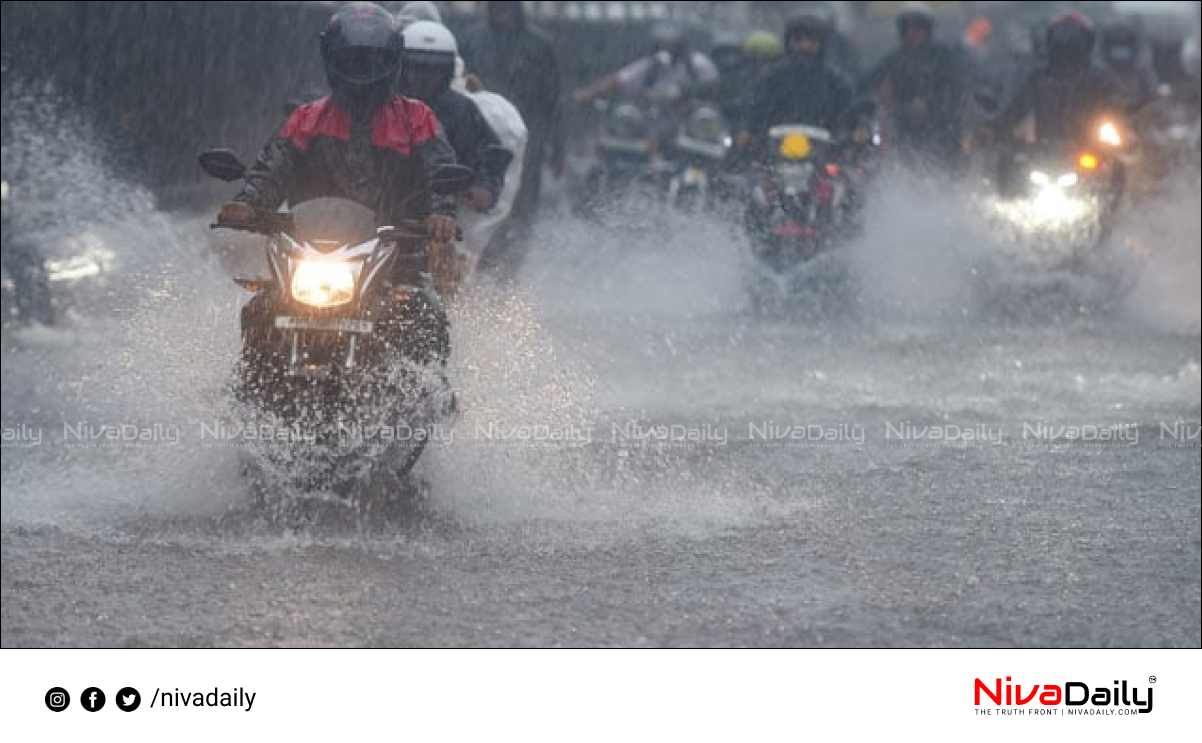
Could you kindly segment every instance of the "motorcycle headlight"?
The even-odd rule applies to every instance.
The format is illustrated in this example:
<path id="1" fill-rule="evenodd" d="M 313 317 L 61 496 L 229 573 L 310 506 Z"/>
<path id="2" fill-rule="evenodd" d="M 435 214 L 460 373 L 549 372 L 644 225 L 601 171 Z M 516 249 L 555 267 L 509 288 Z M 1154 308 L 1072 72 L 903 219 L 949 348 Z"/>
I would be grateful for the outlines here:
<path id="1" fill-rule="evenodd" d="M 791 161 L 805 160 L 809 157 L 812 151 L 812 144 L 810 139 L 807 135 L 799 133 L 789 133 L 781 139 L 778 148 L 779 154 L 783 159 Z"/>
<path id="2" fill-rule="evenodd" d="M 291 285 L 292 298 L 301 303 L 316 307 L 334 307 L 351 302 L 354 297 L 358 264 L 342 261 L 301 260 L 294 269 Z"/>
<path id="3" fill-rule="evenodd" d="M 1029 174 L 1029 179 L 1032 184 L 1039 186 L 1045 186 L 1050 183 L 1050 179 L 1048 175 L 1041 171 L 1031 171 Z"/>
<path id="4" fill-rule="evenodd" d="M 1098 141 L 1103 144 L 1112 147 L 1118 147 L 1122 145 L 1122 138 L 1117 126 L 1112 122 L 1107 121 L 1101 124 L 1098 130 L 1097 135 Z"/>
<path id="5" fill-rule="evenodd" d="M 1032 219 L 1032 223 L 1045 226 L 1055 224 L 1065 225 L 1075 223 L 1089 214 L 1089 205 L 1083 200 L 1071 197 L 1058 185 L 1048 185 L 1039 192 L 1031 202 L 1029 215 Z"/>
<path id="6" fill-rule="evenodd" d="M 1070 188 L 1077 185 L 1079 178 L 1076 172 L 1069 172 L 1060 175 L 1057 179 L 1057 185 L 1062 188 Z"/>

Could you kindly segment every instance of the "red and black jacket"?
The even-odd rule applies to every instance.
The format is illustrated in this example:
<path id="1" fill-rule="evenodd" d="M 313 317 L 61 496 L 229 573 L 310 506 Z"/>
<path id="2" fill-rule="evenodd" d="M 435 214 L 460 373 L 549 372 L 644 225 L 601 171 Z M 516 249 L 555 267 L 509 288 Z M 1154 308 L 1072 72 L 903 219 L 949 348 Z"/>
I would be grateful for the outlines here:
<path id="1" fill-rule="evenodd" d="M 433 170 L 439 165 L 455 163 L 455 156 L 434 113 L 421 101 L 395 96 L 374 111 L 369 122 L 358 123 L 328 96 L 297 108 L 247 172 L 244 188 L 236 198 L 261 210 L 274 211 L 285 201 L 292 205 L 320 197 L 338 197 L 353 200 L 375 210 L 380 224 L 395 224 L 398 220 L 422 218 L 432 213 L 455 215 L 455 200 L 430 194 L 428 186 Z"/>

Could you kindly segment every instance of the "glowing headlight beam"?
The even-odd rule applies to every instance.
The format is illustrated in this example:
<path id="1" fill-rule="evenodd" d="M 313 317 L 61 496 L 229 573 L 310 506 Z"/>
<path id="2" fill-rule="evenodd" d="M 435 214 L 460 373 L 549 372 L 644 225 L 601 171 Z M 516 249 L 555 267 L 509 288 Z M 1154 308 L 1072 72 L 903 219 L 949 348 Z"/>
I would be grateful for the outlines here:
<path id="1" fill-rule="evenodd" d="M 1070 195 L 1065 189 L 1055 184 L 1039 187 L 1038 192 L 1030 197 L 1016 200 L 994 202 L 993 207 L 997 214 L 1008 222 L 1026 231 L 1035 231 L 1073 229 L 1094 212 L 1094 207 L 1089 200 Z"/>
<path id="2" fill-rule="evenodd" d="M 1071 172 L 1060 175 L 1057 179 L 1057 185 L 1063 188 L 1070 188 L 1078 184 L 1079 178 L 1076 172 Z"/>
<path id="3" fill-rule="evenodd" d="M 343 261 L 302 260 L 297 265 L 293 273 L 290 292 L 296 301 L 315 307 L 332 307 L 348 303 L 354 299 L 357 265 Z"/>
<path id="4" fill-rule="evenodd" d="M 1032 184 L 1040 186 L 1045 186 L 1050 183 L 1050 179 L 1048 175 L 1041 171 L 1031 171 L 1029 174 L 1029 179 Z"/>
<path id="5" fill-rule="evenodd" d="M 1097 134 L 1099 142 L 1108 146 L 1114 147 L 1118 147 L 1122 145 L 1122 138 L 1116 125 L 1112 122 L 1107 121 L 1100 126 Z"/>

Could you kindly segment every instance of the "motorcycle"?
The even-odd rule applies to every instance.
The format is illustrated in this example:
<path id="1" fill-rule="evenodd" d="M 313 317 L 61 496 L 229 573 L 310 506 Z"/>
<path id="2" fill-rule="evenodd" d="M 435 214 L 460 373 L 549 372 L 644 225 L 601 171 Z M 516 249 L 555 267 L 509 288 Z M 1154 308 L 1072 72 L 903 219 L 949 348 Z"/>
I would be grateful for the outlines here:
<path id="1" fill-rule="evenodd" d="M 34 220 L 34 227 L 10 216 L 9 212 L 31 207 L 44 215 L 55 213 L 52 205 L 20 203 L 14 188 L 7 180 L 0 182 L 0 201 L 3 205 L 3 277 L 0 281 L 0 322 L 6 328 L 33 322 L 48 326 L 80 306 L 87 306 L 111 290 L 111 280 L 118 262 L 116 255 L 99 235 L 89 229 L 63 231 L 52 219 Z M 59 257 L 43 258 L 41 246 L 51 244 Z"/>
<path id="2" fill-rule="evenodd" d="M 639 189 L 644 189 L 650 196 L 654 191 L 659 160 L 651 124 L 640 108 L 630 103 L 621 103 L 611 107 L 599 102 L 598 107 L 606 109 L 606 118 L 595 148 L 595 161 L 585 176 L 582 190 L 576 204 L 576 211 L 581 217 L 594 218 L 611 207 L 621 198 Z"/>
<path id="3" fill-rule="evenodd" d="M 840 146 L 828 130 L 804 125 L 774 126 L 768 133 L 771 150 L 770 162 L 765 166 L 758 184 L 752 190 L 744 216 L 745 229 L 751 242 L 752 266 L 749 288 L 753 310 L 759 313 L 789 303 L 804 291 L 805 287 L 824 275 L 823 271 L 814 269 L 812 264 L 831 262 L 815 260 L 828 254 L 853 234 L 852 208 L 854 203 L 849 182 L 839 161 Z"/>
<path id="4" fill-rule="evenodd" d="M 262 214 L 250 225 L 211 224 L 211 228 L 234 229 L 265 236 L 264 253 L 270 276 L 234 280 L 252 294 L 241 310 L 242 347 L 233 393 L 252 423 L 241 430 L 253 432 L 252 484 L 262 504 L 274 485 L 282 483 L 288 492 L 303 495 L 331 493 L 342 501 L 358 501 L 382 475 L 403 479 L 417 461 L 439 425 L 454 409 L 454 399 L 442 369 L 449 351 L 448 319 L 437 295 L 430 289 L 426 226 L 418 220 L 380 227 L 372 210 L 346 199 L 322 198 L 295 204 L 292 211 Z M 210 176 L 226 181 L 242 180 L 246 167 L 228 150 L 210 150 L 200 155 L 200 166 Z M 430 189 L 439 194 L 455 194 L 469 187 L 473 172 L 460 166 L 442 166 Z"/>
<path id="5" fill-rule="evenodd" d="M 683 123 L 668 149 L 668 173 L 666 198 L 669 206 L 683 212 L 696 212 L 710 209 L 734 195 L 735 188 L 725 173 L 734 139 L 718 109 L 702 104 Z"/>
<path id="6" fill-rule="evenodd" d="M 1135 283 L 1131 257 L 1110 239 L 1127 186 L 1127 169 L 1123 156 L 1128 135 L 1112 120 L 1096 122 L 1092 136 L 1083 141 L 1037 141 L 1018 144 L 1003 158 L 997 181 L 997 191 L 987 210 L 1001 249 L 992 253 L 977 274 L 990 290 L 1000 278 L 1008 286 L 1017 280 L 1050 287 L 1064 281 L 1080 284 L 1085 281 L 1098 282 L 1087 301 L 1108 301 L 1123 294 Z"/>

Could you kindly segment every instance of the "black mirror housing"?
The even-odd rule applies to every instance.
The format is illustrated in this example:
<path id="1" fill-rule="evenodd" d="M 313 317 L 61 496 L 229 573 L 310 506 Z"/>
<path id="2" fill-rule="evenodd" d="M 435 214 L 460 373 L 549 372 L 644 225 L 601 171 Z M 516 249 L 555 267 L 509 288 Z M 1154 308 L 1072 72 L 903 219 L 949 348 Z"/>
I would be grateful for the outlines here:
<path id="1" fill-rule="evenodd" d="M 234 152 L 228 149 L 212 149 L 201 153 L 198 157 L 199 165 L 205 173 L 217 179 L 229 182 L 240 180 L 244 178 L 246 171 L 246 167 Z"/>

